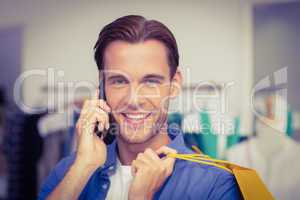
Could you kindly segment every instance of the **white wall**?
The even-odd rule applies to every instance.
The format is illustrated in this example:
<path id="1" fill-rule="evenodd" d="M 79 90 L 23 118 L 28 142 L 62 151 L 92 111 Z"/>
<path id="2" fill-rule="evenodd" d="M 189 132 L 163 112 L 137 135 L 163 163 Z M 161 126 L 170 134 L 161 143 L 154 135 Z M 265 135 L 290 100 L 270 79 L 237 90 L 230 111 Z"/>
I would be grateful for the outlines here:
<path id="1" fill-rule="evenodd" d="M 234 85 L 231 87 L 229 101 L 231 112 L 244 115 L 249 118 L 249 107 L 247 103 L 252 83 L 252 51 L 251 46 L 252 42 L 251 29 L 251 10 L 247 1 L 232 0 L 222 1 L 177 1 L 151 1 L 146 2 L 134 1 L 130 3 L 122 1 L 70 0 L 59 1 L 39 0 L 0 0 L 0 26 L 18 24 L 24 27 L 24 38 L 23 61 L 22 67 L 23 71 L 39 68 L 55 67 L 64 71 L 65 76 L 62 80 L 67 81 L 90 80 L 96 83 L 96 66 L 93 60 L 93 53 L 92 48 L 102 27 L 118 17 L 128 14 L 140 14 L 146 17 L 159 20 L 166 24 L 173 32 L 178 41 L 181 58 L 180 62 L 187 79 L 188 77 L 186 67 L 190 68 L 190 80 L 194 83 L 203 80 L 219 82 L 227 82 L 234 81 Z M 40 89 L 41 85 L 45 84 L 45 80 L 38 78 L 33 78 L 27 81 L 24 90 L 24 97 L 27 104 L 34 104 L 41 99 Z"/>

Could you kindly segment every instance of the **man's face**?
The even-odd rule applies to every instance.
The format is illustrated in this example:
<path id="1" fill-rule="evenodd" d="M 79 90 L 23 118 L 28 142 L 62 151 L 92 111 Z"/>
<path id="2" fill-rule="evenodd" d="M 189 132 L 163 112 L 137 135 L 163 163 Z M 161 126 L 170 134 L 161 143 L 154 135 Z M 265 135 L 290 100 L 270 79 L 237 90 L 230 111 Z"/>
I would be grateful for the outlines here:
<path id="1" fill-rule="evenodd" d="M 165 125 L 167 117 L 167 111 L 169 103 L 169 98 L 176 95 L 178 91 L 181 79 L 180 71 L 177 71 L 171 81 L 170 76 L 170 69 L 168 64 L 167 53 L 165 46 L 157 40 L 149 40 L 144 42 L 133 44 L 122 41 L 114 41 L 106 48 L 104 57 L 105 59 L 105 90 L 107 102 L 112 109 L 112 113 L 119 126 L 119 137 L 129 143 L 142 143 L 148 140 L 156 134 L 163 124 Z"/>

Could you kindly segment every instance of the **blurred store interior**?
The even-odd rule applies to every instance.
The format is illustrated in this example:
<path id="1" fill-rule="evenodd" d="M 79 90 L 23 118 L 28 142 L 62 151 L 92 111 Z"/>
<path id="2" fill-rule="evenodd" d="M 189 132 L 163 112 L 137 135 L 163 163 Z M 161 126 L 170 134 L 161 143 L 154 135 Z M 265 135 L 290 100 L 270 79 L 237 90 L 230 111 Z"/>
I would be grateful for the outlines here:
<path id="1" fill-rule="evenodd" d="M 138 1 L 128 1 L 65 0 L 61 1 L 39 0 L 0 0 L 0 173 L 0 199 L 35 199 L 41 185 L 51 170 L 59 160 L 73 152 L 76 144 L 75 123 L 83 100 L 90 97 L 97 86 L 98 77 L 93 55 L 93 47 L 99 32 L 104 25 L 121 16 L 131 14 L 138 14 L 150 19 L 157 19 L 166 24 L 174 34 L 178 43 L 180 58 L 180 66 L 185 80 L 181 95 L 172 101 L 168 120 L 182 128 L 186 144 L 190 146 L 195 145 L 204 153 L 214 158 L 225 159 L 256 170 L 276 199 L 294 200 L 300 198 L 300 107 L 300 1 L 284 0 L 261 0 L 193 1 Z"/>

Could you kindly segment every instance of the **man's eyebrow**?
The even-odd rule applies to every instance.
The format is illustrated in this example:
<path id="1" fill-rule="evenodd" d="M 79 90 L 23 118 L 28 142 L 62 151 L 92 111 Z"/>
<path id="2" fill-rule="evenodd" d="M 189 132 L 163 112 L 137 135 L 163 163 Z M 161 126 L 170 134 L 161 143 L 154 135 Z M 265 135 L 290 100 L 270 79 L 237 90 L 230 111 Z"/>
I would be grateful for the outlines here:
<path id="1" fill-rule="evenodd" d="M 124 76 L 119 74 L 114 74 L 116 75 L 109 75 L 107 76 L 107 80 L 120 79 L 126 79 L 126 80 L 128 79 Z"/>
<path id="2" fill-rule="evenodd" d="M 165 77 L 161 75 L 157 74 L 149 74 L 145 75 L 142 79 L 144 80 L 146 79 L 150 79 L 152 78 L 157 79 L 161 81 L 165 80 Z M 111 75 L 107 75 L 107 81 L 117 79 L 124 79 L 128 80 L 127 77 L 120 74 L 115 74 Z"/>
<path id="3" fill-rule="evenodd" d="M 157 74 L 149 74 L 145 76 L 144 75 L 143 79 L 148 79 L 153 78 L 161 80 L 161 81 L 165 79 L 165 77 L 161 75 Z"/>

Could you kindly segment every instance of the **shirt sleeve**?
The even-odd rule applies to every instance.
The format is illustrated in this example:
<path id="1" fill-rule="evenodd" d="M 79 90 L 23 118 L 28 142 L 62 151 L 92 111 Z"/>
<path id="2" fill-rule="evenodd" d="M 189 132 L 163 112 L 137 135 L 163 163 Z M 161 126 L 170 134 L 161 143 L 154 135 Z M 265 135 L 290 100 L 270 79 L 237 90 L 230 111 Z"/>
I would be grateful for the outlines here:
<path id="1" fill-rule="evenodd" d="M 69 168 L 73 162 L 75 157 L 76 156 L 72 155 L 66 158 L 65 158 L 59 162 L 51 172 L 44 182 L 41 188 L 38 196 L 38 200 L 42 200 L 46 199 L 49 194 L 51 193 L 64 177 Z"/>
<path id="2" fill-rule="evenodd" d="M 228 173 L 223 173 L 218 176 L 218 177 L 209 196 L 209 199 L 212 200 L 243 200 L 242 194 L 241 193 L 237 182 L 235 178 L 232 174 Z"/>

